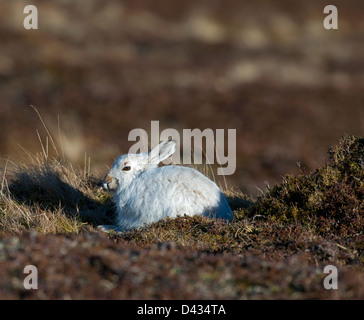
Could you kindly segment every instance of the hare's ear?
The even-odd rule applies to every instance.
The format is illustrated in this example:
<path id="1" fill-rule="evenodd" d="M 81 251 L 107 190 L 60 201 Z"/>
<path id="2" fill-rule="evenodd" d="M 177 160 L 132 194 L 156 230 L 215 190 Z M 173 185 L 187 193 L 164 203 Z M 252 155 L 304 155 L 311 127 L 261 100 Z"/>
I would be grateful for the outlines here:
<path id="1" fill-rule="evenodd" d="M 173 154 L 176 150 L 176 141 L 172 140 L 164 140 L 158 145 L 153 148 L 149 153 L 149 157 L 150 163 L 155 164 L 157 164 L 164 160 Z"/>

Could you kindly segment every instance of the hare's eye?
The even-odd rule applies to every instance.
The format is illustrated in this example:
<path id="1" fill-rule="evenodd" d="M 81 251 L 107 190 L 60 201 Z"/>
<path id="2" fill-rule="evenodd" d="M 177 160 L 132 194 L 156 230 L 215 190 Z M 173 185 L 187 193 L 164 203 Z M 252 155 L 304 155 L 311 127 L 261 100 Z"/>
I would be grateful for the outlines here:
<path id="1" fill-rule="evenodd" d="M 124 171 L 128 171 L 132 168 L 129 166 L 125 166 L 125 168 L 124 166 L 122 170 Z"/>

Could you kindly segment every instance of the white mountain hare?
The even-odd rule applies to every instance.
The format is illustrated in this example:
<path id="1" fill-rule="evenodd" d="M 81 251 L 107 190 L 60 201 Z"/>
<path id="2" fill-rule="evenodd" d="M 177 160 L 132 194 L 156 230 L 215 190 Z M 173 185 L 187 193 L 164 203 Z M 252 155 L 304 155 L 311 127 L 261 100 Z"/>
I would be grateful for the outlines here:
<path id="1" fill-rule="evenodd" d="M 117 159 L 105 178 L 103 184 L 105 190 L 114 190 L 113 198 L 117 209 L 116 226 L 106 225 L 99 226 L 100 229 L 107 232 L 112 230 L 120 232 L 140 227 L 160 220 L 169 217 L 201 215 L 232 220 L 232 212 L 223 194 L 216 184 L 198 171 L 188 167 L 173 165 L 158 167 L 159 163 L 173 154 L 177 148 L 174 140 L 165 140 L 148 152 L 136 154 L 124 154 Z"/>

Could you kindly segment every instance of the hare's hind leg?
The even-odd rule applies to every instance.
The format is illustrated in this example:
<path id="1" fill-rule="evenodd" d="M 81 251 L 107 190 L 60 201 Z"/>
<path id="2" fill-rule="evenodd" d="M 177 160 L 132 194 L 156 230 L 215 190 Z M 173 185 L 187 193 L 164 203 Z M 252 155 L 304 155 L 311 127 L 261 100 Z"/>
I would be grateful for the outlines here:
<path id="1" fill-rule="evenodd" d="M 115 233 L 120 235 L 121 234 L 125 231 L 116 226 L 112 225 L 99 225 L 97 228 L 102 231 L 106 233 Z"/>

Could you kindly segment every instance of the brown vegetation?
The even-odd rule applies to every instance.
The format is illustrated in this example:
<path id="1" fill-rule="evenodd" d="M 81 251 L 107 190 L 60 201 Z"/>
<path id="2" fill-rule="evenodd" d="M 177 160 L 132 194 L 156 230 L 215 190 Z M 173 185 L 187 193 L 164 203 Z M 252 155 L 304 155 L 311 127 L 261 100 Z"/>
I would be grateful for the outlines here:
<path id="1" fill-rule="evenodd" d="M 95 229 L 98 224 L 112 222 L 113 208 L 110 195 L 101 190 L 98 182 L 58 161 L 35 157 L 32 164 L 17 166 L 11 184 L 1 190 L 0 209 L 0 225 L 1 231 L 0 262 L 2 266 L 2 283 L 0 294 L 3 298 L 80 298 L 165 299 L 320 298 L 363 298 L 364 228 L 363 188 L 364 156 L 363 139 L 347 136 L 340 141 L 339 145 L 330 149 L 328 163 L 312 173 L 285 177 L 282 183 L 275 186 L 256 199 L 250 198 L 236 191 L 227 189 L 226 193 L 234 213 L 234 220 L 230 223 L 202 217 L 182 217 L 175 219 L 167 219 L 121 235 L 115 234 L 104 235 Z M 29 291 L 22 288 L 22 268 L 27 264 L 36 264 L 41 275 L 39 289 Z M 331 291 L 323 289 L 323 267 L 329 264 L 337 266 L 340 274 L 340 289 Z"/>
<path id="2" fill-rule="evenodd" d="M 24 30 L 23 25 L 25 0 L 0 2 L 0 169 L 2 173 L 0 199 L 0 298 L 28 299 L 102 298 L 239 299 L 364 298 L 363 259 L 363 146 L 364 92 L 363 0 L 347 0 L 339 4 L 339 30 L 324 30 L 323 23 L 325 1 L 309 0 L 305 1 L 169 0 L 152 1 L 138 0 L 36 1 L 39 11 L 39 30 Z M 111 195 L 100 189 L 100 177 L 104 176 L 115 157 L 127 151 L 131 144 L 127 139 L 129 131 L 138 127 L 149 131 L 151 120 L 160 120 L 160 129 L 173 128 L 180 132 L 185 128 L 237 129 L 237 169 L 234 175 L 226 177 L 228 185 L 224 190 L 234 211 L 234 220 L 229 224 L 201 217 L 168 219 L 122 235 L 105 235 L 95 228 L 100 223 L 112 223 L 114 211 Z M 325 290 L 323 286 L 323 267 L 331 263 L 339 268 L 339 290 Z M 23 267 L 32 263 L 39 268 L 39 290 L 24 290 Z M 39 119 L 30 105 L 35 105 L 49 127 L 39 127 Z M 333 144 L 325 164 L 326 149 Z"/>

